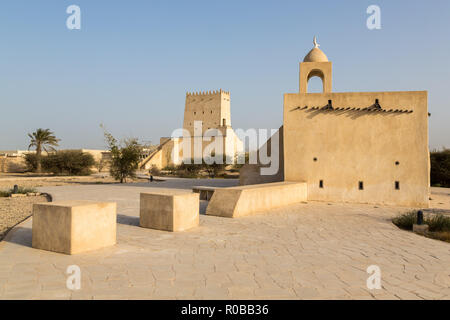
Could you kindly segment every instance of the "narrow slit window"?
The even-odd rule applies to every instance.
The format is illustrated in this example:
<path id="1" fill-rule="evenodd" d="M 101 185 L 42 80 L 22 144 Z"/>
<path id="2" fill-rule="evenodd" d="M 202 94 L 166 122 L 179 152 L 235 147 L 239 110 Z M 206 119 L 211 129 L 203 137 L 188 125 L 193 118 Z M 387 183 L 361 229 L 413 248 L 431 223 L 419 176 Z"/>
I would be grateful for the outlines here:
<path id="1" fill-rule="evenodd" d="M 324 187 L 323 184 L 323 180 L 320 180 L 319 183 L 319 188 L 323 188 Z"/>
<path id="2" fill-rule="evenodd" d="M 396 190 L 400 190 L 400 182 L 399 181 L 395 181 L 395 188 Z"/>
<path id="3" fill-rule="evenodd" d="M 364 190 L 364 185 L 363 181 L 359 181 L 359 190 Z"/>

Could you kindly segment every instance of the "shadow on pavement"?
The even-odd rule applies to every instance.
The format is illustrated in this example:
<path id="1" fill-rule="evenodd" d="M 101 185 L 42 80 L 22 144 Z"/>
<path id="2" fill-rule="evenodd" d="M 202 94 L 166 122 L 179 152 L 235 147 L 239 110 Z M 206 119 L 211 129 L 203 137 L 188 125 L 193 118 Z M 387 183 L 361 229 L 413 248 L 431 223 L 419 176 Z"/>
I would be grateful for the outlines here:
<path id="1" fill-rule="evenodd" d="M 139 217 L 123 215 L 124 214 L 117 214 L 117 223 L 119 224 L 135 226 L 139 226 Z"/>
<path id="2" fill-rule="evenodd" d="M 8 233 L 3 241 L 4 241 L 32 248 L 32 230 L 31 228 L 19 227 L 15 227 L 13 230 Z"/>

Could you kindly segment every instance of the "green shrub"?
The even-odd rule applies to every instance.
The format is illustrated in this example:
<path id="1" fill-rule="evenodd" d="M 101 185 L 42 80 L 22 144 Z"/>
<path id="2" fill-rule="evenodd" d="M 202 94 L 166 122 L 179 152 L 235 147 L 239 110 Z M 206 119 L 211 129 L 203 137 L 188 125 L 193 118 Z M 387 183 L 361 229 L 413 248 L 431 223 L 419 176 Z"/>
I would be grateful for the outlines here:
<path id="1" fill-rule="evenodd" d="M 417 213 L 416 211 L 413 211 L 406 213 L 398 216 L 392 219 L 392 222 L 398 227 L 405 230 L 412 230 L 413 226 L 413 224 L 415 224 L 417 220 Z"/>
<path id="2" fill-rule="evenodd" d="M 51 172 L 55 174 L 72 175 L 87 175 L 91 174 L 91 167 L 95 166 L 95 161 L 92 155 L 88 153 L 85 153 L 80 150 L 65 150 L 63 151 L 59 151 L 44 158 L 43 165 L 44 170 Z"/>
<path id="3" fill-rule="evenodd" d="M 110 169 L 110 173 L 113 178 L 121 183 L 126 183 L 127 178 L 136 178 L 136 171 L 138 168 L 142 153 L 142 147 L 136 138 L 131 138 L 125 139 L 120 142 L 101 125 L 104 131 L 105 139 L 109 147 L 111 154 Z"/>
<path id="4" fill-rule="evenodd" d="M 157 167 L 154 165 L 153 164 L 149 171 L 149 174 L 154 176 L 158 176 L 161 175 L 161 170 Z"/>
<path id="5" fill-rule="evenodd" d="M 176 173 L 176 167 L 172 165 L 169 165 L 165 167 L 161 170 L 166 172 L 170 175 L 172 175 Z"/>
<path id="6" fill-rule="evenodd" d="M 17 192 L 17 194 L 24 194 L 31 193 L 35 193 L 38 191 L 34 188 L 22 187 L 19 186 Z M 12 194 L 14 193 L 14 188 L 11 188 L 11 189 L 4 191 L 6 190 L 0 190 L 0 197 L 8 197 Z"/>
<path id="7" fill-rule="evenodd" d="M 425 219 L 424 223 L 429 225 L 429 231 L 432 232 L 443 232 L 450 231 L 450 217 L 442 215 L 443 214 L 434 214 L 436 215 L 432 215 L 426 219 Z"/>
<path id="8" fill-rule="evenodd" d="M 191 163 L 182 163 L 176 167 L 176 173 L 178 176 L 185 177 L 194 177 L 198 176 L 199 173 L 202 168 L 202 164 L 195 164 L 193 160 L 191 158 Z"/>
<path id="9" fill-rule="evenodd" d="M 424 216 L 424 224 L 429 225 L 429 232 L 450 232 L 450 217 L 439 214 L 429 214 Z M 408 230 L 412 230 L 414 225 L 417 221 L 417 211 L 412 211 L 400 215 L 391 220 L 398 227 L 402 229 Z"/>
<path id="10" fill-rule="evenodd" d="M 37 157 L 35 153 L 28 153 L 30 154 L 25 154 L 25 163 L 26 161 L 27 170 L 32 172 L 36 172 L 37 168 Z"/>
<path id="11" fill-rule="evenodd" d="M 430 175 L 431 181 L 431 185 L 434 186 L 446 187 L 450 187 L 450 149 L 445 149 L 441 151 L 434 151 L 430 152 L 430 157 L 431 171 Z"/>
<path id="12" fill-rule="evenodd" d="M 0 190 L 0 197 L 8 197 L 10 196 L 10 192 L 8 191 Z"/>
<path id="13" fill-rule="evenodd" d="M 44 172 L 48 172 L 60 175 L 87 175 L 91 174 L 91 167 L 95 165 L 95 160 L 91 154 L 82 152 L 81 150 L 63 150 L 41 157 L 42 168 Z M 30 171 L 36 171 L 37 165 L 36 154 L 26 154 L 25 159 L 27 166 Z"/>

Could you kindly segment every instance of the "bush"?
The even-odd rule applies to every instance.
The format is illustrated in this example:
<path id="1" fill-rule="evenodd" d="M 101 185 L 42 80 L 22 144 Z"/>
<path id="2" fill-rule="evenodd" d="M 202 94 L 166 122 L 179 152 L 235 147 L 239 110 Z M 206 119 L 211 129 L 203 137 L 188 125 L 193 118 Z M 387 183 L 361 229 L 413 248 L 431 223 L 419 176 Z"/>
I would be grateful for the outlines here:
<path id="1" fill-rule="evenodd" d="M 41 157 L 42 167 L 43 171 L 53 173 L 59 175 L 87 175 L 91 174 L 91 167 L 95 165 L 95 161 L 92 155 L 88 153 L 84 153 L 80 150 L 65 150 Z M 30 171 L 36 171 L 37 167 L 37 160 L 36 154 L 26 154 L 25 159 L 27 166 Z"/>
<path id="2" fill-rule="evenodd" d="M 445 216 L 441 214 L 435 214 L 437 215 L 433 215 L 427 219 L 423 222 L 429 225 L 429 231 L 432 232 L 441 232 L 450 231 L 450 217 Z"/>
<path id="3" fill-rule="evenodd" d="M 202 166 L 199 164 L 194 164 L 194 160 L 191 160 L 191 163 L 182 163 L 176 167 L 176 174 L 181 177 L 196 177 L 198 176 Z"/>
<path id="4" fill-rule="evenodd" d="M 417 220 L 417 213 L 416 211 L 412 211 L 398 216 L 391 220 L 398 227 L 405 230 L 412 230 L 413 228 L 413 224 L 415 224 Z"/>
<path id="5" fill-rule="evenodd" d="M 149 171 L 149 174 L 153 176 L 157 176 L 161 175 L 161 170 L 157 167 L 158 166 L 152 165 Z"/>
<path id="6" fill-rule="evenodd" d="M 432 151 L 430 154 L 431 173 L 430 175 L 431 181 L 431 185 L 434 186 L 446 187 L 450 187 L 450 149 L 445 149 L 441 151 Z"/>
<path id="7" fill-rule="evenodd" d="M 25 154 L 25 160 L 27 168 L 28 171 L 35 172 L 37 169 L 37 157 L 35 153 L 31 153 L 29 154 Z"/>
<path id="8" fill-rule="evenodd" d="M 55 174 L 74 175 L 87 175 L 91 174 L 91 167 L 95 165 L 95 161 L 92 155 L 88 153 L 84 153 L 80 150 L 66 150 L 64 151 L 59 151 L 54 154 L 51 154 L 44 158 L 43 165 L 44 170 L 51 172 Z"/>
<path id="9" fill-rule="evenodd" d="M 31 193 L 35 193 L 38 191 L 34 188 L 20 187 L 19 185 L 17 192 L 17 194 L 24 194 Z M 6 191 L 2 190 L 0 190 L 0 197 L 8 197 L 15 192 L 13 188 L 10 189 Z"/>
<path id="10" fill-rule="evenodd" d="M 121 183 L 126 183 L 127 178 L 136 178 L 136 171 L 138 168 L 142 153 L 142 147 L 136 138 L 125 139 L 121 142 L 119 142 L 101 125 L 104 131 L 105 139 L 109 147 L 111 154 L 110 169 L 110 173 L 113 178 Z"/>
<path id="11" fill-rule="evenodd" d="M 429 232 L 450 232 L 450 217 L 439 214 L 430 214 L 428 215 L 424 215 L 424 224 L 429 225 Z M 413 230 L 413 224 L 415 224 L 417 220 L 417 211 L 413 211 L 400 215 L 391 220 L 398 227 L 405 230 Z"/>
<path id="12" fill-rule="evenodd" d="M 169 165 L 165 167 L 161 170 L 166 172 L 170 175 L 174 175 L 175 174 L 177 169 L 176 167 L 172 165 Z"/>

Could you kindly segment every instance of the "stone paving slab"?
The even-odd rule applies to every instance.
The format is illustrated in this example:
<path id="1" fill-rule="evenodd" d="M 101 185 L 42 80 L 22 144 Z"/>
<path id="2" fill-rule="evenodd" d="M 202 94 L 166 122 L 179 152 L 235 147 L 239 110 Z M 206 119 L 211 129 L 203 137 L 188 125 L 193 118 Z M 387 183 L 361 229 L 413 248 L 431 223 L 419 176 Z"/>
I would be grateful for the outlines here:
<path id="1" fill-rule="evenodd" d="M 76 199 L 118 202 L 117 246 L 72 256 L 31 249 L 31 218 L 17 226 L 0 245 L 0 299 L 450 299 L 450 244 L 422 237 L 396 228 L 390 221 L 390 217 L 409 209 L 401 208 L 316 202 L 294 205 L 259 215 L 232 219 L 201 215 L 199 228 L 176 234 L 138 227 L 139 192 L 148 191 L 149 185 L 132 186 L 108 185 L 48 187 L 41 190 L 52 194 L 56 200 Z M 78 265 L 81 270 L 81 289 L 75 292 L 66 288 L 66 270 L 69 265 Z M 377 265 L 381 268 L 382 290 L 369 290 L 365 284 L 368 277 L 366 270 L 369 265 Z M 437 196 L 442 206 L 450 205 L 450 197 Z M 187 190 L 192 187 L 188 180 L 178 184 Z"/>

